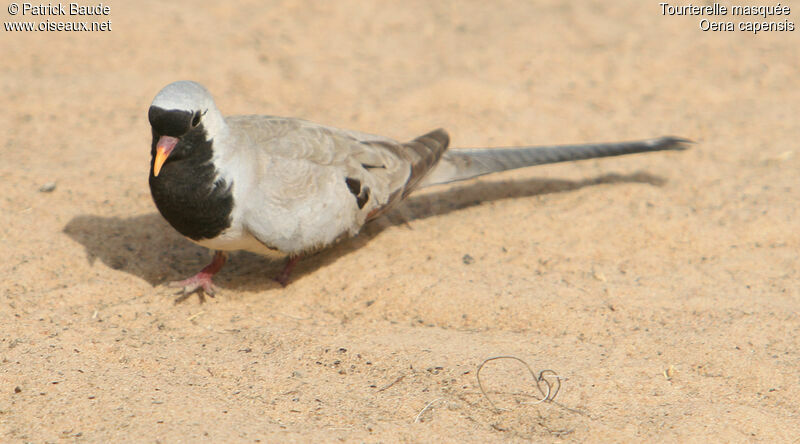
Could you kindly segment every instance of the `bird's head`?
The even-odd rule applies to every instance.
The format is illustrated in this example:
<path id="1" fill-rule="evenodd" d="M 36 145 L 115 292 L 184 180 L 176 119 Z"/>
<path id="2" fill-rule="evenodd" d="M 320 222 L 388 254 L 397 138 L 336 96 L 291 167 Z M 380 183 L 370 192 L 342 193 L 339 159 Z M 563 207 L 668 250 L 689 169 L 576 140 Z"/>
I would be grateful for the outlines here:
<path id="1" fill-rule="evenodd" d="M 153 157 L 152 174 L 157 177 L 167 159 L 176 160 L 191 154 L 193 144 L 192 140 L 207 142 L 212 141 L 225 127 L 224 119 L 215 104 L 209 92 L 201 84 L 191 81 L 177 81 L 166 86 L 155 97 L 149 109 L 148 115 L 153 135 L 152 153 Z"/>

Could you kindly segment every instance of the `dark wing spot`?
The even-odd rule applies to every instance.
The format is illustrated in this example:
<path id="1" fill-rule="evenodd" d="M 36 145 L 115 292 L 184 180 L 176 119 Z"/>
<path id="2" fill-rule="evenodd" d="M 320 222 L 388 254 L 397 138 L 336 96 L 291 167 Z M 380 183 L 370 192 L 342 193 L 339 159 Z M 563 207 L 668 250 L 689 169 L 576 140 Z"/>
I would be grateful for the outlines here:
<path id="1" fill-rule="evenodd" d="M 345 180 L 345 181 L 350 191 L 353 195 L 357 196 L 360 194 L 361 190 L 361 182 L 357 179 L 355 179 L 348 177 Z"/>
<path id="2" fill-rule="evenodd" d="M 368 187 L 364 187 L 362 188 L 360 180 L 348 177 L 346 177 L 345 180 L 347 186 L 351 193 L 355 196 L 358 207 L 362 209 L 369 199 L 370 192 Z"/>
<path id="3" fill-rule="evenodd" d="M 369 199 L 369 193 L 370 195 L 369 189 L 368 187 L 364 187 L 363 192 L 358 195 L 357 198 L 357 204 L 360 210 L 361 209 L 362 209 Z"/>
<path id="4" fill-rule="evenodd" d="M 375 165 L 365 164 L 361 164 L 363 168 L 368 169 L 384 169 L 387 167 L 384 165 Z"/>

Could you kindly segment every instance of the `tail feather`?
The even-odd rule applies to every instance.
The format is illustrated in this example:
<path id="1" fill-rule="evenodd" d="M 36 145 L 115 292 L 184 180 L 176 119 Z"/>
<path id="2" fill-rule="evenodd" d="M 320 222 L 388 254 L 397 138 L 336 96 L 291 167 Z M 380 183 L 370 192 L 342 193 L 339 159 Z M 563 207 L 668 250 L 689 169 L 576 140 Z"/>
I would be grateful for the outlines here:
<path id="1" fill-rule="evenodd" d="M 446 131 L 440 128 L 418 137 L 411 141 L 402 144 L 402 148 L 408 153 L 414 153 L 417 157 L 411 163 L 411 171 L 409 177 L 403 190 L 402 197 L 406 196 L 417 187 L 420 182 L 424 179 L 440 160 L 447 149 L 449 144 L 449 136 Z"/>
<path id="2" fill-rule="evenodd" d="M 685 150 L 690 140 L 674 137 L 661 137 L 661 138 L 630 142 L 533 147 L 516 147 L 488 149 L 458 149 L 445 152 L 439 164 L 418 186 L 423 187 L 468 179 L 491 173 L 537 165 L 630 154 L 666 150 Z"/>
<path id="3" fill-rule="evenodd" d="M 449 146 L 449 134 L 441 128 L 418 137 L 408 143 L 396 144 L 373 142 L 383 146 L 393 152 L 398 158 L 403 159 L 410 165 L 410 171 L 408 177 L 404 179 L 404 183 L 399 184 L 383 206 L 373 209 L 367 216 L 368 221 L 376 218 L 388 211 L 405 198 L 408 194 L 421 185 L 429 173 L 437 168 L 437 164 Z"/>

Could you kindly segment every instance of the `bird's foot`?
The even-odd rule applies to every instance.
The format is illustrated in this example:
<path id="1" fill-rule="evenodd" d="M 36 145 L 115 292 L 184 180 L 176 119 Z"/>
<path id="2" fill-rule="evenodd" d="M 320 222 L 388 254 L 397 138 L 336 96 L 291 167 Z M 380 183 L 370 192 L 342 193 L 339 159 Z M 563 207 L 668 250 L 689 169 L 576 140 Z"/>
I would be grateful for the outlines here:
<path id="1" fill-rule="evenodd" d="M 188 295 L 201 289 L 207 296 L 214 297 L 216 293 L 216 287 L 212 281 L 213 276 L 224 266 L 228 255 L 221 251 L 216 251 L 212 262 L 195 275 L 185 280 L 171 282 L 167 285 L 172 288 L 181 288 L 184 295 Z"/>
<path id="2" fill-rule="evenodd" d="M 282 271 L 273 279 L 276 281 L 283 287 L 286 287 L 288 284 L 290 276 L 296 264 L 300 260 L 301 256 L 295 256 L 287 259 L 287 261 Z"/>
<path id="3" fill-rule="evenodd" d="M 190 294 L 200 289 L 207 295 L 211 297 L 215 296 L 217 288 L 212 281 L 212 275 L 205 273 L 201 271 L 195 275 L 187 279 L 168 283 L 168 287 L 173 288 L 181 288 L 183 293 L 186 295 Z"/>

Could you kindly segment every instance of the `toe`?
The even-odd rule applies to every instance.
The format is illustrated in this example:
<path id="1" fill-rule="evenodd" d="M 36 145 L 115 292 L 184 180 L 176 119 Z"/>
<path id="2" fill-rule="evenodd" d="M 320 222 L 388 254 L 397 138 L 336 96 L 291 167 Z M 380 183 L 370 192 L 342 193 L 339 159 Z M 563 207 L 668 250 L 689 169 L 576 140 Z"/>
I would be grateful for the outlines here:
<path id="1" fill-rule="evenodd" d="M 209 282 L 207 285 L 202 285 L 203 290 L 208 296 L 213 297 L 215 296 L 216 292 L 216 286 L 215 286 Z"/>

